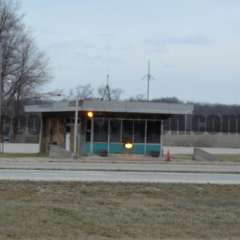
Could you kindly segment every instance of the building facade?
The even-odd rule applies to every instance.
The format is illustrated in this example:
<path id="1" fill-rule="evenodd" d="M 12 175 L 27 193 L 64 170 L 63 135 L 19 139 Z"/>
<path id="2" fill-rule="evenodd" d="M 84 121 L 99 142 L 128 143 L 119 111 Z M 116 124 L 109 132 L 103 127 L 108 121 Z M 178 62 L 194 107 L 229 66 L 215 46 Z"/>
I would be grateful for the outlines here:
<path id="1" fill-rule="evenodd" d="M 148 102 L 119 101 L 84 100 L 77 102 L 66 102 L 56 103 L 49 105 L 41 105 L 27 106 L 25 110 L 29 113 L 40 113 L 42 118 L 41 123 L 40 144 L 41 148 L 41 152 L 49 152 L 49 146 L 54 145 L 67 151 L 75 153 L 78 155 L 107 154 L 121 154 L 128 153 L 145 155 L 155 153 L 161 153 L 163 141 L 162 139 L 163 131 L 163 121 L 176 114 L 181 115 L 192 114 L 194 106 L 186 104 L 172 104 Z"/>

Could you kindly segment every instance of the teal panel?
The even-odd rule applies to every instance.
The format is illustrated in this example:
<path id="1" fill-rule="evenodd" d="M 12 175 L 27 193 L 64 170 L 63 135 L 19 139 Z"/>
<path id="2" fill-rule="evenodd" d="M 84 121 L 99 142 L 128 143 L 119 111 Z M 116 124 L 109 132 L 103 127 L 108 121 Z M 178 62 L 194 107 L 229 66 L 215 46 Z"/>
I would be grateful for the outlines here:
<path id="1" fill-rule="evenodd" d="M 95 143 L 94 146 L 94 152 L 95 154 L 99 154 L 100 152 L 104 150 L 104 151 L 108 151 L 108 144 L 106 143 Z"/>
<path id="2" fill-rule="evenodd" d="M 145 147 L 144 149 L 144 144 L 135 144 L 133 149 L 133 153 L 136 154 L 138 154 L 143 155 L 144 153 Z"/>
<path id="3" fill-rule="evenodd" d="M 122 144 L 118 143 L 111 143 L 110 146 L 110 154 L 119 154 L 124 152 L 124 148 L 123 148 Z"/>
<path id="4" fill-rule="evenodd" d="M 110 154 L 118 154 L 125 153 L 125 150 L 122 144 L 120 143 L 114 143 L 110 144 Z M 94 146 L 94 152 L 95 154 L 99 154 L 99 152 L 103 150 L 108 151 L 108 144 L 106 143 L 95 143 Z M 133 149 L 132 152 L 134 154 L 144 155 L 145 151 L 145 149 L 144 144 L 135 144 Z M 148 144 L 146 147 L 146 153 L 149 154 L 153 151 L 160 152 L 161 148 L 161 145 L 159 144 Z M 84 147 L 84 153 L 86 154 L 90 154 L 90 143 L 86 143 Z"/>
<path id="5" fill-rule="evenodd" d="M 119 143 L 115 143 L 113 144 L 114 143 L 110 144 L 110 154 L 119 154 L 124 153 L 126 152 L 123 146 L 123 144 Z M 144 144 L 138 144 L 134 145 L 134 147 L 132 151 L 132 153 L 137 154 L 144 154 Z"/>
<path id="6" fill-rule="evenodd" d="M 90 152 L 90 145 L 91 144 L 87 143 L 85 144 L 84 145 L 84 154 L 89 154 Z"/>
<path id="7" fill-rule="evenodd" d="M 148 154 L 154 151 L 154 152 L 157 151 L 155 152 L 160 152 L 161 148 L 161 145 L 159 144 L 155 144 L 157 145 L 151 144 L 152 145 L 148 144 L 146 150 L 147 154 Z"/>
<path id="8" fill-rule="evenodd" d="M 93 147 L 93 150 L 95 154 L 99 154 L 100 151 L 105 150 L 107 151 L 108 149 L 108 145 L 104 143 L 95 143 Z M 90 154 L 91 152 L 91 145 L 90 143 L 86 143 L 84 146 L 84 154 Z"/>

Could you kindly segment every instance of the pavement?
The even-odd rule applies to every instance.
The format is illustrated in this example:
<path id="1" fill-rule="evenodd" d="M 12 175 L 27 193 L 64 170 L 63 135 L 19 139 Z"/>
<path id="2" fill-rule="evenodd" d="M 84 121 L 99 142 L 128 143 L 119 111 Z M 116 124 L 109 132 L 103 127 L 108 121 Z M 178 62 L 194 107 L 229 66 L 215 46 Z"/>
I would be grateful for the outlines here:
<path id="1" fill-rule="evenodd" d="M 28 181 L 45 181 L 49 182 L 53 181 L 56 182 L 68 181 L 73 182 L 75 181 L 79 182 L 100 182 L 123 183 L 177 183 L 200 184 L 216 184 L 221 185 L 236 184 L 240 184 L 240 174 L 220 174 L 198 173 L 177 173 L 145 172 L 122 172 L 110 171 L 106 172 L 102 171 L 77 171 L 61 170 L 57 171 L 51 170 L 0 170 L 0 180 Z"/>
<path id="2" fill-rule="evenodd" d="M 36 161 L 24 160 L 12 161 L 10 160 L 4 161 L 0 160 L 0 170 L 45 170 L 58 171 L 62 170 L 73 171 L 85 171 L 120 172 L 145 172 L 176 173 L 207 173 L 240 174 L 240 164 L 229 164 L 216 162 L 210 163 L 203 162 L 199 163 L 195 163 L 191 161 L 181 162 L 183 163 L 172 162 L 168 163 L 162 162 L 122 162 L 115 163 L 109 162 L 92 162 L 70 161 L 48 162 L 50 161 Z"/>
<path id="3" fill-rule="evenodd" d="M 240 163 L 212 162 L 203 162 L 185 161 L 179 160 L 171 162 L 165 162 L 158 159 L 156 160 L 151 159 L 147 161 L 140 161 L 134 160 L 126 162 L 124 159 L 121 161 L 113 161 L 108 159 L 98 158 L 93 158 L 78 160 L 60 160 L 44 158 L 37 158 L 11 159 L 8 158 L 4 159 L 0 159 L 0 180 L 8 180 L 21 181 L 25 180 L 30 181 L 72 181 L 95 182 L 105 182 L 144 183 L 181 183 L 204 184 L 240 184 Z"/>
<path id="4" fill-rule="evenodd" d="M 138 160 L 133 157 L 129 159 L 119 158 L 104 158 L 95 156 L 93 157 L 82 158 L 81 160 L 65 159 L 34 158 L 0 158 L 0 170 L 48 170 L 57 171 L 61 170 L 76 171 L 99 171 L 132 172 L 153 172 L 170 173 L 172 172 L 177 173 L 221 173 L 240 174 L 240 162 L 211 161 L 204 161 L 180 160 L 176 160 L 168 162 L 158 159 L 151 158 L 147 159 L 145 158 Z"/>
<path id="5" fill-rule="evenodd" d="M 220 162 L 216 161 L 210 162 L 197 162 L 189 160 L 177 160 L 170 162 L 166 162 L 159 159 L 148 158 L 148 159 L 131 156 L 131 158 L 118 157 L 114 158 L 104 158 L 93 156 L 95 157 L 82 158 L 81 160 L 65 159 L 33 158 L 0 158 L 0 180 L 11 180 L 20 181 L 24 180 L 35 181 L 73 181 L 102 182 L 157 183 L 176 183 L 215 184 L 240 184 L 240 163 Z"/>

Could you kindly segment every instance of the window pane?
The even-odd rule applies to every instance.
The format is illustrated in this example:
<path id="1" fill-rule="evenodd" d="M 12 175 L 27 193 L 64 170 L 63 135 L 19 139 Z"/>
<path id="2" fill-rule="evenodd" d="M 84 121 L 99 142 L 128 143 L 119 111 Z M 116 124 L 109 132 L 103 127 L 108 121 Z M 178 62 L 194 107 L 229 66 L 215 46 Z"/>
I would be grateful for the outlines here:
<path id="1" fill-rule="evenodd" d="M 89 120 L 87 121 L 86 130 L 86 142 L 90 142 L 91 140 L 91 120 Z"/>
<path id="2" fill-rule="evenodd" d="M 123 123 L 123 140 L 124 144 L 126 142 L 132 142 L 133 138 L 133 121 L 129 120 L 124 120 Z"/>
<path id="3" fill-rule="evenodd" d="M 108 140 L 108 120 L 102 119 L 97 119 L 95 120 L 94 121 L 94 142 L 107 142 Z"/>
<path id="4" fill-rule="evenodd" d="M 145 121 L 134 121 L 134 142 L 137 143 L 144 143 L 145 139 Z"/>
<path id="5" fill-rule="evenodd" d="M 121 121 L 119 120 L 111 120 L 110 125 L 111 131 L 110 129 L 111 134 L 110 139 L 111 142 L 120 143 L 121 141 Z"/>
<path id="6" fill-rule="evenodd" d="M 160 121 L 148 121 L 147 139 L 147 143 L 158 143 L 159 145 L 160 141 L 160 136 L 161 126 Z"/>

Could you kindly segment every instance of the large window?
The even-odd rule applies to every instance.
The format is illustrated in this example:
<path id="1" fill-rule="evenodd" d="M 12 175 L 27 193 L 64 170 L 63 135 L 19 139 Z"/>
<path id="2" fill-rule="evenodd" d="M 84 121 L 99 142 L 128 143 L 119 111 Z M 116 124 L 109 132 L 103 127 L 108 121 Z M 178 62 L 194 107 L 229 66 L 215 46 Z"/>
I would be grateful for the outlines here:
<path id="1" fill-rule="evenodd" d="M 108 120 L 104 119 L 95 119 L 94 122 L 94 142 L 107 142 L 108 140 Z"/>
<path id="2" fill-rule="evenodd" d="M 127 142 L 132 142 L 133 140 L 133 121 L 129 120 L 124 120 L 123 123 L 123 139 L 122 139 L 124 143 Z"/>
<path id="3" fill-rule="evenodd" d="M 134 121 L 134 142 L 137 143 L 144 143 L 145 141 L 145 121 L 141 120 L 137 121 Z"/>
<path id="4" fill-rule="evenodd" d="M 94 137 L 93 141 L 97 143 L 106 143 L 110 140 L 111 143 L 119 143 L 124 142 L 122 143 L 130 142 L 142 144 L 147 140 L 147 143 L 154 144 L 159 144 L 161 140 L 161 122 L 152 120 L 120 120 L 110 119 L 112 120 L 104 119 L 94 119 Z M 91 121 L 87 121 L 86 132 L 86 141 L 89 142 L 91 141 Z M 147 128 L 147 136 L 145 136 L 146 126 Z M 107 137 L 110 132 L 110 139 Z"/>
<path id="5" fill-rule="evenodd" d="M 160 121 L 148 121 L 147 132 L 147 143 L 160 143 L 160 139 L 161 125 Z"/>
<path id="6" fill-rule="evenodd" d="M 114 143 L 120 143 L 121 141 L 121 121 L 119 120 L 111 120 L 110 125 L 110 141 Z"/>

